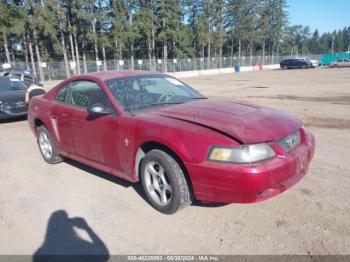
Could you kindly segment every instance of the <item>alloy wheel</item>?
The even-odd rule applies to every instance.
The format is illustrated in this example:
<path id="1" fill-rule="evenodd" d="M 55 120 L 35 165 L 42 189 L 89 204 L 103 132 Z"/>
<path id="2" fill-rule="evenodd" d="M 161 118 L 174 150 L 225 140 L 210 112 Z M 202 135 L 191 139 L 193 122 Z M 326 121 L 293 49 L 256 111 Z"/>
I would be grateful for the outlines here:
<path id="1" fill-rule="evenodd" d="M 46 133 L 45 132 L 41 132 L 39 135 L 39 143 L 40 149 L 42 153 L 46 159 L 50 159 L 52 155 L 52 147 L 51 142 Z"/>
<path id="2" fill-rule="evenodd" d="M 146 165 L 145 170 L 145 182 L 148 193 L 154 202 L 161 206 L 167 206 L 170 202 L 172 198 L 172 187 L 170 182 L 166 174 L 164 167 L 160 164 L 154 161 L 151 161 Z"/>

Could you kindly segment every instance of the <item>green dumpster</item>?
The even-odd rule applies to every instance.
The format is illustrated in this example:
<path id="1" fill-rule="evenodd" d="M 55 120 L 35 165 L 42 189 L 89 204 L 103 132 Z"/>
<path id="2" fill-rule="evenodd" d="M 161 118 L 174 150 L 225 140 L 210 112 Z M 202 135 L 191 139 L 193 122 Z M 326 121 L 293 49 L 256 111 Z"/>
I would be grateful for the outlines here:
<path id="1" fill-rule="evenodd" d="M 345 52 L 347 53 L 332 53 L 322 54 L 320 60 L 320 64 L 324 66 L 324 65 L 328 65 L 332 62 L 338 59 L 339 58 L 350 58 L 350 52 Z"/>

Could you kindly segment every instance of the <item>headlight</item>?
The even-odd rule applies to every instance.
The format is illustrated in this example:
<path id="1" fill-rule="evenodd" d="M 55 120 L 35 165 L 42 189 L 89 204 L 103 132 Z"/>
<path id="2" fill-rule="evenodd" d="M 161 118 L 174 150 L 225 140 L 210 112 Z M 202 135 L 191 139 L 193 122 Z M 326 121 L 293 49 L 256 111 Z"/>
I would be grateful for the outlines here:
<path id="1" fill-rule="evenodd" d="M 262 144 L 245 145 L 236 148 L 234 147 L 214 147 L 210 150 L 208 158 L 210 160 L 236 163 L 241 164 L 245 164 L 252 163 L 272 158 L 276 155 L 273 149 L 269 145 L 265 143 L 260 143 Z"/>

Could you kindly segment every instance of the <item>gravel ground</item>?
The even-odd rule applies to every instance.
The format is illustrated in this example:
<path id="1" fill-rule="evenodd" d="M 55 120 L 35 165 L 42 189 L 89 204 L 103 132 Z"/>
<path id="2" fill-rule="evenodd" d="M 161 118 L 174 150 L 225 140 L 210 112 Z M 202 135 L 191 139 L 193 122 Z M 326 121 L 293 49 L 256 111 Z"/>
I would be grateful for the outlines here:
<path id="1" fill-rule="evenodd" d="M 44 250 L 62 249 L 69 250 L 69 245 L 77 236 L 87 241 L 85 247 L 96 252 L 107 252 L 111 254 L 335 254 L 350 254 L 350 69 L 319 69 L 309 70 L 278 70 L 202 77 L 182 80 L 209 97 L 216 99 L 233 99 L 242 100 L 282 110 L 302 119 L 306 127 L 315 134 L 317 142 L 316 154 L 307 176 L 298 184 L 275 198 L 256 204 L 205 205 L 198 203 L 172 216 L 161 215 L 147 204 L 138 185 L 133 185 L 72 161 L 50 166 L 42 160 L 33 136 L 25 120 L 7 121 L 0 124 L 0 254 L 34 254 L 40 247 Z M 75 217 L 85 218 L 86 224 L 80 220 Z"/>

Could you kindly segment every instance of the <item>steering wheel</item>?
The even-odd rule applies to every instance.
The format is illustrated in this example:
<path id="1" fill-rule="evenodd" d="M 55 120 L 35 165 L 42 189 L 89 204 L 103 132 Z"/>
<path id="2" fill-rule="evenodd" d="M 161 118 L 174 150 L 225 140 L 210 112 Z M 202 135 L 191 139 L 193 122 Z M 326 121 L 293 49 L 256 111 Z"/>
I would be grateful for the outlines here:
<path id="1" fill-rule="evenodd" d="M 149 94 L 145 93 L 139 93 L 141 94 L 137 94 L 135 97 L 135 102 L 138 103 L 148 103 L 152 102 L 152 98 Z"/>
<path id="2" fill-rule="evenodd" d="M 157 103 L 164 102 L 169 102 L 171 98 L 176 96 L 176 94 L 174 92 L 170 91 L 168 92 L 163 94 L 158 98 Z"/>

